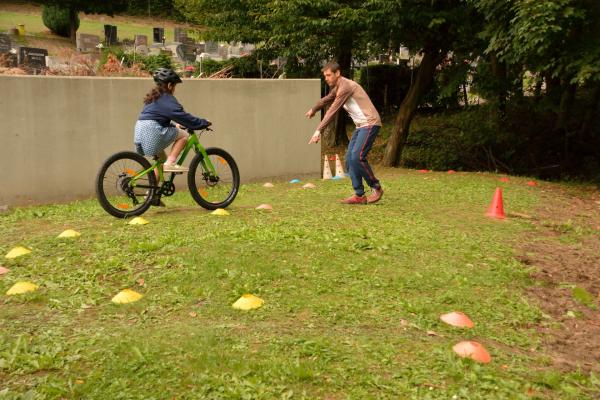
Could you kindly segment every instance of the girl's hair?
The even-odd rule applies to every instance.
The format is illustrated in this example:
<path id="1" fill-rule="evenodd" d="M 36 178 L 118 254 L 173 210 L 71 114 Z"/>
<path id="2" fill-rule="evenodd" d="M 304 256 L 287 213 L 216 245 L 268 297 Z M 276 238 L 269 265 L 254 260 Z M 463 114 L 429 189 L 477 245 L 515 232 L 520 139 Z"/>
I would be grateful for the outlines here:
<path id="1" fill-rule="evenodd" d="M 143 101 L 145 105 L 152 103 L 158 99 L 162 94 L 167 93 L 172 94 L 175 86 L 174 84 L 169 88 L 168 84 L 159 83 L 148 92 L 145 96 Z"/>

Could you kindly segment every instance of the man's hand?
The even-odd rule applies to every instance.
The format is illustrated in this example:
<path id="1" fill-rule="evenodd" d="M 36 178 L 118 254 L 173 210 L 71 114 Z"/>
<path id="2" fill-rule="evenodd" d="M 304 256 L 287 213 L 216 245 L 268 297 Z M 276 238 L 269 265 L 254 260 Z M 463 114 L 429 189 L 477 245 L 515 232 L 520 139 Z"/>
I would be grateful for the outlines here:
<path id="1" fill-rule="evenodd" d="M 310 119 L 315 115 L 315 113 L 312 108 L 310 109 L 309 109 L 305 115 L 307 117 Z"/>
<path id="2" fill-rule="evenodd" d="M 315 144 L 319 142 L 320 140 L 321 135 L 320 131 L 317 130 L 313 135 L 309 141 L 308 143 L 311 144 Z"/>

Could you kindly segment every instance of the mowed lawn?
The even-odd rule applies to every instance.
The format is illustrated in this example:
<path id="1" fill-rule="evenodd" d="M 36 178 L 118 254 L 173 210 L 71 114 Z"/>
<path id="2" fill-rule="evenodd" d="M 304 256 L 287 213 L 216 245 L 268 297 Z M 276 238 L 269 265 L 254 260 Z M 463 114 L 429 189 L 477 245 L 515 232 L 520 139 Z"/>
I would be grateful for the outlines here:
<path id="1" fill-rule="evenodd" d="M 351 193 L 349 181 L 321 181 L 315 178 L 316 189 L 301 189 L 301 185 L 277 182 L 271 190 L 259 183 L 244 185 L 228 216 L 214 216 L 197 206 L 184 190 L 165 200 L 167 209 L 153 209 L 144 215 L 149 225 L 131 226 L 106 214 L 94 200 L 59 205 L 22 208 L 0 217 L 0 253 L 5 254 L 14 246 L 27 246 L 33 253 L 0 263 L 11 270 L 0 278 L 0 399 L 280 399 L 584 399 L 598 396 L 597 378 L 555 370 L 541 347 L 535 324 L 546 316 L 523 294 L 531 282 L 527 267 L 516 260 L 514 247 L 532 228 L 527 220 L 516 218 L 499 221 L 484 217 L 495 188 L 502 185 L 507 211 L 531 214 L 545 185 L 530 187 L 520 178 L 501 184 L 498 175 L 459 173 L 453 175 L 402 170 L 382 171 L 385 194 L 381 204 L 355 207 L 338 205 L 336 200 Z M 484 365 L 454 355 L 452 345 L 463 340 L 477 340 L 488 348 L 493 361 Z M 455 310 L 466 312 L 476 324 L 470 331 L 447 326 L 439 320 L 439 314 Z M 263 307 L 246 313 L 230 307 L 244 293 L 253 293 L 266 301 Z M 111 298 L 125 287 L 144 294 L 140 301 L 127 305 L 112 305 Z M 40 285 L 38 292 L 17 296 L 3 295 L 15 282 L 24 280 Z M 59 232 L 71 228 L 83 234 L 77 239 L 56 239 Z M 253 209 L 261 203 L 273 204 L 272 213 Z"/>
<path id="2" fill-rule="evenodd" d="M 105 15 L 97 15 L 80 13 L 80 25 L 78 33 L 82 33 L 98 35 L 102 41 L 104 37 L 104 24 L 117 25 L 117 32 L 119 40 L 128 39 L 133 40 L 135 35 L 146 35 L 149 43 L 152 43 L 153 27 L 164 27 L 167 40 L 173 40 L 173 27 L 181 25 L 168 20 L 157 20 L 141 17 L 112 17 Z M 13 10 L 14 6 L 8 11 L 3 11 L 1 2 L 0 5 L 0 32 L 4 32 L 12 28 L 16 28 L 18 24 L 24 24 L 27 35 L 43 36 L 49 34 L 49 30 L 43 23 L 41 12 L 41 8 L 29 7 L 21 11 Z"/>

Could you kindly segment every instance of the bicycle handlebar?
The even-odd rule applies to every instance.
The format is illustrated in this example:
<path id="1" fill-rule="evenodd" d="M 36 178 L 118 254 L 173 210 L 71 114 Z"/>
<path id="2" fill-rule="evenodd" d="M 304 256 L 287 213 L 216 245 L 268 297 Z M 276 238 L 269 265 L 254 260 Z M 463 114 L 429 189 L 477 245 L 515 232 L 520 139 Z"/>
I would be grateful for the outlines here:
<path id="1" fill-rule="evenodd" d="M 197 129 L 197 131 L 207 131 L 212 132 L 213 130 L 209 127 L 211 126 L 206 126 L 206 127 L 199 129 Z M 196 130 L 188 128 L 189 129 L 186 129 L 188 133 L 193 134 Z"/>

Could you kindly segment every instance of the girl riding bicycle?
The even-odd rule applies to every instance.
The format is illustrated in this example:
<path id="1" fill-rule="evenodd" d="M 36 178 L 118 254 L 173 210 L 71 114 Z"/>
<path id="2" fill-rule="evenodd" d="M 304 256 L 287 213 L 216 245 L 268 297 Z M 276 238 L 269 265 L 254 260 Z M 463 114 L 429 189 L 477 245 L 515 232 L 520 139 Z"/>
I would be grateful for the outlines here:
<path id="1" fill-rule="evenodd" d="M 135 126 L 134 143 L 139 154 L 150 157 L 157 157 L 161 160 L 166 160 L 163 166 L 164 172 L 187 172 L 188 168 L 176 164 L 177 158 L 184 147 L 189 136 L 185 129 L 199 130 L 211 125 L 210 121 L 196 117 L 184 111 L 181 105 L 173 95 L 177 84 L 182 83 L 181 79 L 172 69 L 160 68 L 153 75 L 156 86 L 144 97 L 144 107 Z M 173 143 L 173 145 L 168 158 L 163 150 Z M 178 123 L 175 126 L 172 122 Z"/>

